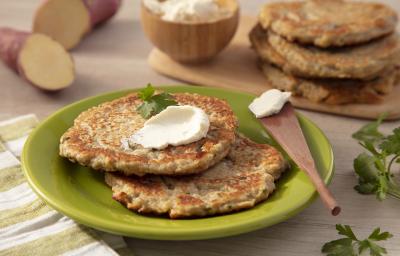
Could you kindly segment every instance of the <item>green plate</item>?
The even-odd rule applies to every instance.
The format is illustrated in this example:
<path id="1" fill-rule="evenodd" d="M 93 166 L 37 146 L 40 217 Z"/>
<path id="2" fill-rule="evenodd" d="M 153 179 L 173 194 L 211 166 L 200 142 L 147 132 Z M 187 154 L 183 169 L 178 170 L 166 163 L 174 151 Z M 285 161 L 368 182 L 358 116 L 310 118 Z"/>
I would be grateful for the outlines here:
<path id="1" fill-rule="evenodd" d="M 53 114 L 32 132 L 25 145 L 22 156 L 22 163 L 25 174 L 34 191 L 52 207 L 82 224 L 101 230 L 122 235 L 149 239 L 166 240 L 190 240 L 223 237 L 247 232 L 269 226 L 285 220 L 300 212 L 316 198 L 316 191 L 306 175 L 294 166 L 278 182 L 277 189 L 269 199 L 253 208 L 239 212 L 225 215 L 197 219 L 171 220 L 164 217 L 143 216 L 130 211 L 111 198 L 112 194 L 110 188 L 105 185 L 103 174 L 70 162 L 58 156 L 59 137 L 73 124 L 73 120 L 83 111 L 100 103 L 118 98 L 132 91 L 119 91 L 88 98 L 67 106 Z M 189 92 L 213 96 L 227 100 L 232 107 L 240 122 L 239 130 L 255 141 L 261 143 L 271 142 L 262 126 L 253 115 L 249 112 L 247 107 L 254 97 L 248 94 L 207 87 L 183 86 L 160 87 L 167 92 Z M 319 128 L 299 113 L 298 117 L 319 171 L 325 182 L 329 183 L 333 173 L 333 156 L 330 143 Z"/>

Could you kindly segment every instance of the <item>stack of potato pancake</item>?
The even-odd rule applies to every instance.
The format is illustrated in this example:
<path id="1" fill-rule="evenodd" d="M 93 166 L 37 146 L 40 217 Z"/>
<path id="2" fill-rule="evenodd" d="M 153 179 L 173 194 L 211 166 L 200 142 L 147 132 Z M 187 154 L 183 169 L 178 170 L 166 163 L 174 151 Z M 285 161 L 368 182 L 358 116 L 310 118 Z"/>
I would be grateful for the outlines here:
<path id="1" fill-rule="evenodd" d="M 171 96 L 180 105 L 188 105 L 200 108 L 208 115 L 210 127 L 205 138 L 189 144 L 158 149 L 145 148 L 139 144 L 129 143 L 125 146 L 123 141 L 142 128 L 146 120 L 140 115 L 137 109 L 143 102 L 136 92 L 124 97 L 105 103 L 81 113 L 75 120 L 73 126 L 64 133 L 60 140 L 60 155 L 80 164 L 105 172 L 106 183 L 113 189 L 113 198 L 132 210 L 143 213 L 167 214 L 172 218 L 179 218 L 227 213 L 251 207 L 268 197 L 275 188 L 274 182 L 287 167 L 287 163 L 279 151 L 269 145 L 256 143 L 237 133 L 238 123 L 237 119 L 228 103 L 218 98 L 188 93 L 175 93 Z"/>
<path id="2" fill-rule="evenodd" d="M 389 7 L 379 3 L 361 2 L 354 2 L 342 0 L 309 0 L 294 2 L 283 2 L 267 4 L 263 7 L 259 15 L 259 20 L 249 35 L 252 46 L 259 58 L 259 66 L 266 77 L 269 85 L 280 90 L 291 91 L 293 95 L 303 97 L 311 101 L 330 104 L 365 103 L 369 104 L 382 102 L 385 95 L 391 92 L 397 81 L 399 71 L 400 43 L 399 36 L 395 32 L 397 21 L 397 13 Z"/>

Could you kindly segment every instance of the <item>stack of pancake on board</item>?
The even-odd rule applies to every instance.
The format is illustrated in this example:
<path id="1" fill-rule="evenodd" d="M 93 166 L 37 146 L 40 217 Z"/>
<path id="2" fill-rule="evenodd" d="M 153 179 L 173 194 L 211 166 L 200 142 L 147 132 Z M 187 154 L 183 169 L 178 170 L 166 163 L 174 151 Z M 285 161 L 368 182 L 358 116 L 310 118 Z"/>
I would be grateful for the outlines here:
<path id="1" fill-rule="evenodd" d="M 392 91 L 398 77 L 398 66 L 400 54 L 400 45 L 399 36 L 395 32 L 397 21 L 396 12 L 389 7 L 378 3 L 346 1 L 342 0 L 311 0 L 307 1 L 272 3 L 264 6 L 259 15 L 259 22 L 250 33 L 250 39 L 252 46 L 259 58 L 259 66 L 271 86 L 281 90 L 290 91 L 296 96 L 301 96 L 311 101 L 332 104 L 363 103 L 369 104 L 382 102 L 384 96 Z"/>
<path id="2" fill-rule="evenodd" d="M 269 145 L 256 143 L 237 133 L 238 122 L 228 103 L 217 98 L 187 93 L 176 93 L 171 95 L 179 105 L 190 105 L 203 109 L 209 118 L 210 127 L 205 138 L 189 144 L 178 146 L 169 146 L 162 150 L 144 148 L 138 144 L 133 144 L 124 140 L 143 127 L 145 120 L 137 111 L 137 107 L 143 103 L 136 92 L 113 101 L 107 102 L 83 112 L 75 119 L 74 124 L 60 139 L 60 155 L 80 164 L 98 170 L 105 171 L 105 181 L 113 189 L 113 198 L 132 210 L 143 213 L 167 214 L 172 218 L 192 217 L 226 213 L 252 207 L 269 196 L 275 188 L 274 182 L 287 167 L 287 163 L 279 151 Z"/>

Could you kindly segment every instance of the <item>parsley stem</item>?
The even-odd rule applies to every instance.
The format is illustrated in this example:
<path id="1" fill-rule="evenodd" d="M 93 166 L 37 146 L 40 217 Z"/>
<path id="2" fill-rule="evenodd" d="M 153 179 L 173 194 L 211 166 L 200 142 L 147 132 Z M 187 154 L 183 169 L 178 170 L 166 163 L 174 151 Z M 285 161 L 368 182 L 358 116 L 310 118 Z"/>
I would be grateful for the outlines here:
<path id="1" fill-rule="evenodd" d="M 397 190 L 399 189 L 388 189 L 388 192 L 387 193 L 394 197 L 398 199 L 400 199 L 400 191 Z"/>
<path id="2" fill-rule="evenodd" d="M 387 193 L 394 197 L 398 199 L 400 199 L 400 186 L 393 180 L 391 180 L 388 184 L 388 188 Z"/>
<path id="3" fill-rule="evenodd" d="M 391 170 L 391 168 L 396 159 L 399 158 L 399 155 L 397 155 L 393 157 L 389 163 L 387 170 L 389 171 L 387 171 L 390 176 Z"/>

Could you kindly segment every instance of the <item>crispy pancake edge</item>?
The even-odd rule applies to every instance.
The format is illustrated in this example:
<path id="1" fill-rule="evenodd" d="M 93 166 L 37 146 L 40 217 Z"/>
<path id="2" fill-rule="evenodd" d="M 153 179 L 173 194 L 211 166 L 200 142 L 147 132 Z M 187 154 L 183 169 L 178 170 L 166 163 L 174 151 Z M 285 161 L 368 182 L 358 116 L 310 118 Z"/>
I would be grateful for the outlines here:
<path id="1" fill-rule="evenodd" d="M 123 132 L 127 137 L 140 128 L 145 120 L 138 116 L 138 113 L 134 113 L 139 102 L 138 96 L 134 93 L 110 102 L 107 102 L 83 112 L 75 119 L 74 124 L 60 139 L 60 155 L 80 164 L 98 170 L 111 171 L 121 171 L 128 175 L 134 174 L 141 176 L 147 173 L 170 175 L 179 175 L 197 173 L 205 170 L 218 162 L 229 153 L 230 146 L 234 143 L 237 120 L 229 105 L 224 101 L 216 98 L 195 94 L 179 93 L 174 95 L 178 102 L 185 104 L 199 105 L 208 112 L 210 119 L 210 129 L 205 139 L 189 144 L 176 147 L 169 147 L 163 150 L 148 150 L 139 147 L 131 150 L 136 153 L 123 150 L 120 142 Z M 121 116 L 123 113 L 128 117 Z"/>
<path id="2" fill-rule="evenodd" d="M 106 173 L 105 181 L 113 189 L 113 198 L 131 210 L 141 213 L 166 214 L 171 218 L 203 217 L 208 215 L 223 214 L 249 208 L 266 199 L 275 189 L 274 180 L 278 179 L 288 166 L 287 162 L 275 148 L 266 144 L 258 144 L 240 135 L 227 157 L 206 172 L 189 176 L 171 177 L 150 175 L 142 177 L 129 177 L 114 173 Z"/>

